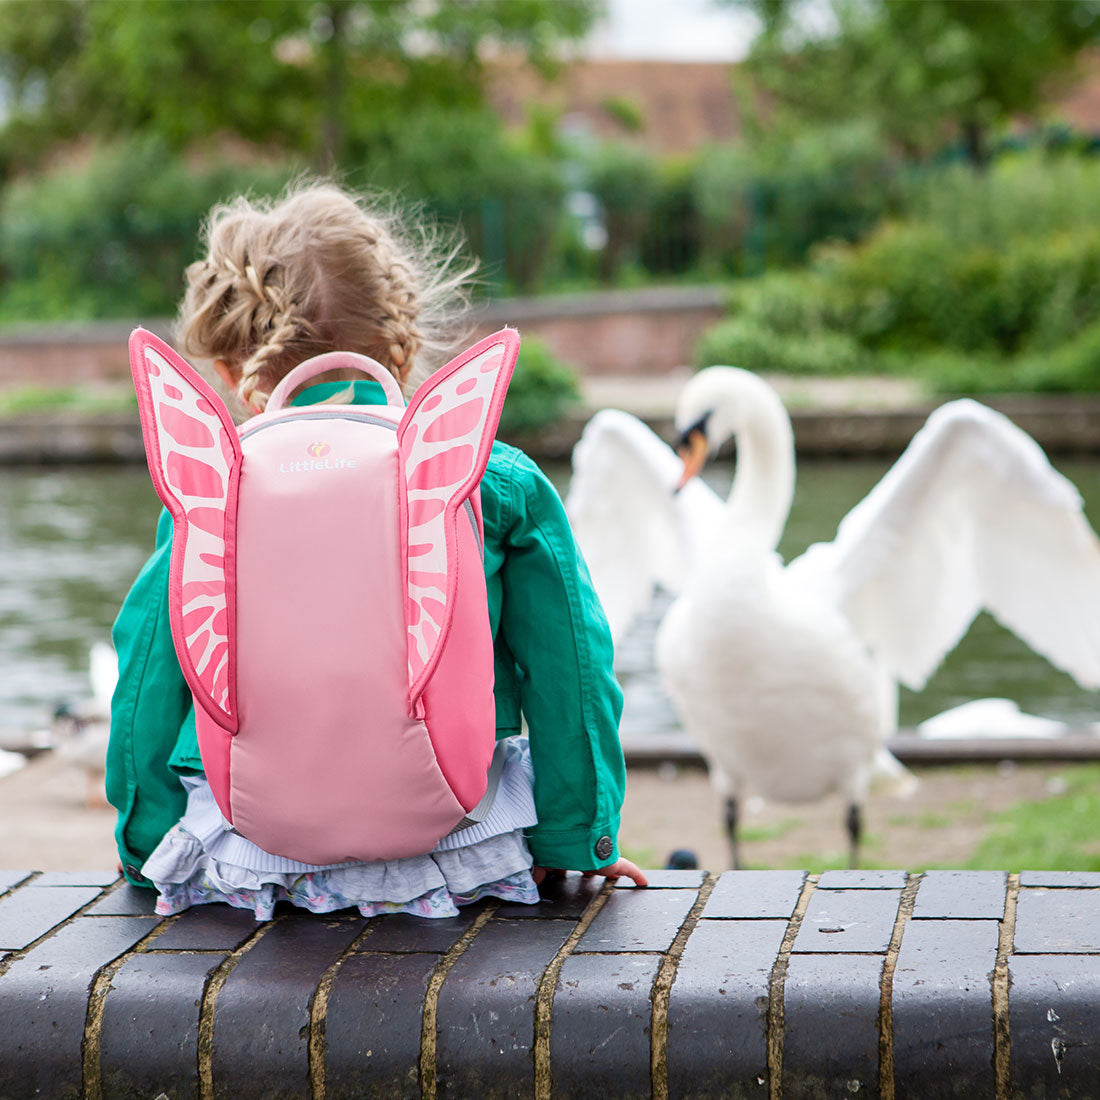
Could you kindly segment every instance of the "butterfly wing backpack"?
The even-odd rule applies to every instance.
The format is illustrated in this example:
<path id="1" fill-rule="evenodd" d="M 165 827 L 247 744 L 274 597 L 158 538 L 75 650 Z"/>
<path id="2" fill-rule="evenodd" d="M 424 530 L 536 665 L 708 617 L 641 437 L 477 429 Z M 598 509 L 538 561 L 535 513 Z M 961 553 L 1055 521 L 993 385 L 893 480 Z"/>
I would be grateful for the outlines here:
<path id="1" fill-rule="evenodd" d="M 219 808 L 231 827 L 267 851 L 312 864 L 399 858 L 429 851 L 448 833 L 483 814 L 493 792 L 494 751 L 493 648 L 486 600 L 479 487 L 520 345 L 512 329 L 488 337 L 429 377 L 406 407 L 393 377 L 373 360 L 347 353 L 324 354 L 295 368 L 273 392 L 264 413 L 236 428 L 219 396 L 167 344 L 140 328 L 130 339 L 130 356 L 149 466 L 155 489 L 174 519 L 169 595 L 171 630 L 181 668 L 193 695 L 203 768 Z M 323 371 L 350 366 L 382 383 L 389 404 L 283 407 L 293 389 Z"/>

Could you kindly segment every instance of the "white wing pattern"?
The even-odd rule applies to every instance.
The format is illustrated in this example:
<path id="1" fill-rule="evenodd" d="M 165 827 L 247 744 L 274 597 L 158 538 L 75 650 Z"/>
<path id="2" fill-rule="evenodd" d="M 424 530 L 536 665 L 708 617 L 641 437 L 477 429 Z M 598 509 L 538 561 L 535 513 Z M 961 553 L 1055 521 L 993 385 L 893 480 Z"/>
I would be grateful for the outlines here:
<path id="1" fill-rule="evenodd" d="M 417 391 L 398 428 L 398 448 L 405 489 L 407 582 L 406 611 L 410 699 L 415 700 L 431 675 L 449 629 L 456 582 L 456 512 L 478 484 L 485 468 L 520 345 L 517 332 L 505 329 L 485 339 L 432 375 Z"/>
<path id="2" fill-rule="evenodd" d="M 197 699 L 217 722 L 226 728 L 235 727 L 232 639 L 233 591 L 227 580 L 227 557 L 231 557 L 236 501 L 236 486 L 241 454 L 237 433 L 222 402 L 197 373 L 166 344 L 140 328 L 130 338 L 130 355 L 149 467 L 156 490 L 175 520 L 169 604 L 173 636 L 184 674 Z"/>

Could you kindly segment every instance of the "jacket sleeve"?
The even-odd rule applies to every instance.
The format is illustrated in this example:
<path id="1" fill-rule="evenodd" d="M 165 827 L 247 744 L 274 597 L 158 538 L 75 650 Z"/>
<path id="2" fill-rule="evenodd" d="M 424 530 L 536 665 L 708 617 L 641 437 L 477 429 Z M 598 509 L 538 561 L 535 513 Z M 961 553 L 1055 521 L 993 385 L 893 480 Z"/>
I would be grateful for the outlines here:
<path id="1" fill-rule="evenodd" d="M 535 799 L 539 823 L 528 835 L 536 864 L 575 870 L 597 869 L 619 859 L 617 836 L 625 783 L 625 769 L 618 731 L 623 696 L 612 671 L 613 649 L 609 629 L 557 492 L 533 462 L 516 451 L 504 519 L 505 551 L 500 573 L 503 587 L 499 632 L 516 662 L 522 711 L 527 721 L 535 780 Z"/>
<path id="2" fill-rule="evenodd" d="M 185 810 L 186 796 L 177 776 L 168 765 L 193 704 L 177 662 L 168 615 L 168 573 L 170 561 L 172 524 L 168 513 L 163 513 L 157 531 L 156 549 L 139 574 L 122 607 L 113 630 L 113 641 L 118 655 L 119 679 L 111 704 L 111 725 L 107 756 L 106 786 L 108 799 L 117 810 L 116 840 L 124 872 L 130 882 L 149 886 L 140 874 L 140 866 Z"/>

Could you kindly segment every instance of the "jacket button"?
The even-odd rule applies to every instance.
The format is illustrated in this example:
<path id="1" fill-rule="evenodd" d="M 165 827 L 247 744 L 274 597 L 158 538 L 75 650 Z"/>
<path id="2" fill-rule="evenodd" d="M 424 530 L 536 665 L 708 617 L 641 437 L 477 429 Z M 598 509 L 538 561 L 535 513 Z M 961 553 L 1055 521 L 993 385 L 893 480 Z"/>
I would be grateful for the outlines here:
<path id="1" fill-rule="evenodd" d="M 141 877 L 139 868 L 131 864 L 126 864 L 125 869 L 126 873 L 131 877 L 137 878 Z"/>
<path id="2" fill-rule="evenodd" d="M 595 848 L 595 852 L 598 858 L 602 860 L 606 860 L 611 856 L 614 846 L 611 838 L 605 835 L 598 839 Z"/>

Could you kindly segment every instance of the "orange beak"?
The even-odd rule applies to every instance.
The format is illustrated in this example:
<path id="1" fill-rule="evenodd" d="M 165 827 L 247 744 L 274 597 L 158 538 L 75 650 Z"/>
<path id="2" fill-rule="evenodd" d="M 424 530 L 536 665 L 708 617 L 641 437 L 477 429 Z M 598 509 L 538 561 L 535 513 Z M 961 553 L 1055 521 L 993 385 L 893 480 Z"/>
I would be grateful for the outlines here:
<path id="1" fill-rule="evenodd" d="M 697 428 L 690 431 L 683 442 L 678 446 L 676 452 L 683 462 L 683 469 L 676 489 L 677 493 L 694 477 L 700 473 L 706 461 L 708 448 L 706 436 L 702 430 Z"/>

